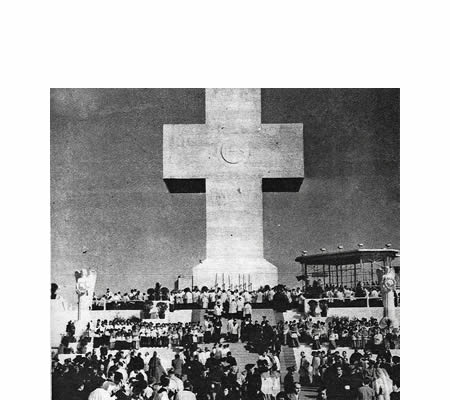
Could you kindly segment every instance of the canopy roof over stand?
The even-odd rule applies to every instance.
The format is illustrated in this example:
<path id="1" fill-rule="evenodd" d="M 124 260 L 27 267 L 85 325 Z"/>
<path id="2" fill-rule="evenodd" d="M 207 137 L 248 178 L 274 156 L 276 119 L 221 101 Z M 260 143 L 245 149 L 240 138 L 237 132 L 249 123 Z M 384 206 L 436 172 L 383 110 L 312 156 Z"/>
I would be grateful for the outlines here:
<path id="1" fill-rule="evenodd" d="M 342 285 L 350 287 L 355 287 L 360 281 L 370 286 L 378 283 L 375 269 L 382 265 L 388 265 L 395 268 L 397 276 L 397 281 L 399 284 L 399 266 L 398 259 L 400 255 L 399 250 L 390 248 L 370 249 L 359 248 L 352 250 L 343 250 L 335 252 L 322 252 L 318 254 L 307 255 L 305 254 L 298 257 L 294 260 L 302 264 L 302 275 L 297 278 L 305 281 L 308 287 L 310 278 L 317 280 L 320 279 L 324 285 Z"/>
<path id="2" fill-rule="evenodd" d="M 400 255 L 400 250 L 383 248 L 384 249 L 358 249 L 326 253 L 322 253 L 310 255 L 303 255 L 296 258 L 295 261 L 299 262 L 304 265 L 347 265 L 358 264 L 361 262 L 365 263 L 378 262 L 384 262 L 388 263 Z"/>

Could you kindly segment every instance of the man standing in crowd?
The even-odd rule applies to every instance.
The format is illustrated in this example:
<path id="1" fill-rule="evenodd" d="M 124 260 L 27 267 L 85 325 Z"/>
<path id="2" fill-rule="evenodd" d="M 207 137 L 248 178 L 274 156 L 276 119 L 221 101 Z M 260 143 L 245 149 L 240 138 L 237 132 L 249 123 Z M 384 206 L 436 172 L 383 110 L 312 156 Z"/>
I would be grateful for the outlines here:
<path id="1" fill-rule="evenodd" d="M 286 391 L 287 395 L 286 393 L 287 400 L 300 400 L 301 393 L 301 386 L 299 382 L 295 382 L 293 390 L 289 391 Z"/>
<path id="2" fill-rule="evenodd" d="M 184 390 L 180 392 L 177 393 L 175 397 L 175 400 L 196 400 L 196 396 L 193 392 L 193 388 L 192 384 L 189 381 L 185 381 L 184 384 Z"/>
<path id="3" fill-rule="evenodd" d="M 371 382 L 369 378 L 365 378 L 363 382 L 363 385 L 357 389 L 357 393 L 356 400 L 374 400 L 375 398 L 375 391 L 370 387 L 369 386 Z"/>

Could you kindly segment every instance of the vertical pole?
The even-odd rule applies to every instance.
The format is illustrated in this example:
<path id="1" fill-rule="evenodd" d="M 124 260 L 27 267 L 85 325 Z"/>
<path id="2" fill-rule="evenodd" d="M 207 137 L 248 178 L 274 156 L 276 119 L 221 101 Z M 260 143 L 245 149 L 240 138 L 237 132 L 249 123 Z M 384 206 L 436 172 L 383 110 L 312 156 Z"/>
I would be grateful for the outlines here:
<path id="1" fill-rule="evenodd" d="M 336 265 L 335 264 L 336 272 L 336 285 L 338 288 L 339 284 L 339 271 L 338 267 L 340 266 Z"/>
<path id="2" fill-rule="evenodd" d="M 354 265 L 354 279 L 353 286 L 356 287 L 357 283 L 357 277 L 356 262 Z"/>
<path id="3" fill-rule="evenodd" d="M 323 263 L 322 267 L 323 265 L 323 284 L 325 287 L 326 281 L 326 275 L 325 266 Z"/>
<path id="4" fill-rule="evenodd" d="M 362 260 L 362 257 L 360 257 L 360 265 L 362 280 L 363 283 L 364 281 L 364 276 L 365 278 L 364 269 L 364 264 Z"/>
<path id="5" fill-rule="evenodd" d="M 343 265 L 341 265 L 340 268 L 341 282 L 342 286 L 343 284 Z"/>
<path id="6" fill-rule="evenodd" d="M 373 261 L 371 261 L 371 285 L 372 287 L 372 283 L 374 282 L 373 265 Z"/>
<path id="7" fill-rule="evenodd" d="M 329 264 L 328 265 L 328 270 L 329 280 L 329 284 L 331 287 L 332 283 L 331 268 Z"/>
<path id="8" fill-rule="evenodd" d="M 307 268 L 307 264 L 305 264 L 304 267 L 305 284 L 305 287 L 308 287 L 308 281 Z"/>

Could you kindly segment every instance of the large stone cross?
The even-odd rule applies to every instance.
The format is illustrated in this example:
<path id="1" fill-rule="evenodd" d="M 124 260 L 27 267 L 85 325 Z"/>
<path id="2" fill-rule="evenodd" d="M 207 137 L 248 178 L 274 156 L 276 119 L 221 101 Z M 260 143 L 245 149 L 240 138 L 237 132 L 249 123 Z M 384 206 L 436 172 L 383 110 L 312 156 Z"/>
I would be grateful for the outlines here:
<path id="1" fill-rule="evenodd" d="M 263 258 L 263 212 L 262 191 L 298 191 L 303 177 L 303 124 L 261 124 L 261 98 L 259 89 L 206 89 L 206 124 L 172 125 L 163 125 L 163 173 L 165 181 L 172 192 L 206 192 L 206 260 L 193 268 L 193 281 L 194 285 L 235 284 L 242 279 L 250 279 L 253 289 L 266 284 L 274 285 L 278 283 L 277 268 Z"/>

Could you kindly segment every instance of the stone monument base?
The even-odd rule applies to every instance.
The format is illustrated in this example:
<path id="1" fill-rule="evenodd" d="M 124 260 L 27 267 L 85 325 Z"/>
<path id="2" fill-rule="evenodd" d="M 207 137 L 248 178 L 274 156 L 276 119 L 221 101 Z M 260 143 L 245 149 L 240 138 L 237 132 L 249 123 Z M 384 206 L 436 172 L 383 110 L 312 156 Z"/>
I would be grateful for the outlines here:
<path id="1" fill-rule="evenodd" d="M 210 288 L 217 286 L 222 288 L 224 285 L 227 290 L 230 286 L 234 289 L 239 287 L 248 289 L 250 282 L 252 290 L 257 290 L 261 286 L 268 285 L 272 287 L 278 284 L 278 268 L 263 258 L 247 259 L 242 258 L 238 259 L 230 259 L 208 258 L 193 268 L 193 285 L 199 287 L 206 286 Z"/>

